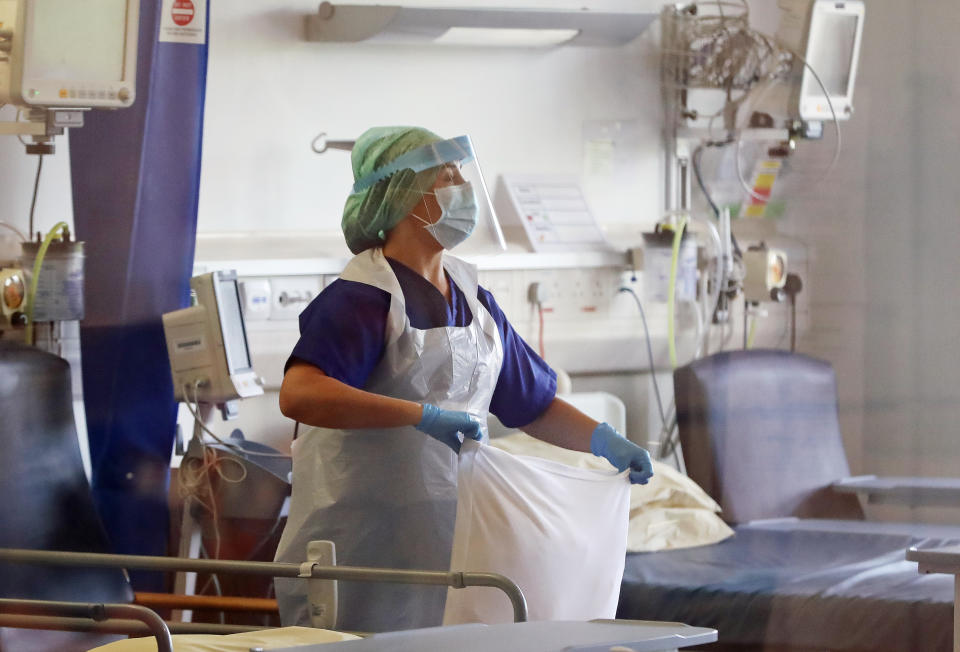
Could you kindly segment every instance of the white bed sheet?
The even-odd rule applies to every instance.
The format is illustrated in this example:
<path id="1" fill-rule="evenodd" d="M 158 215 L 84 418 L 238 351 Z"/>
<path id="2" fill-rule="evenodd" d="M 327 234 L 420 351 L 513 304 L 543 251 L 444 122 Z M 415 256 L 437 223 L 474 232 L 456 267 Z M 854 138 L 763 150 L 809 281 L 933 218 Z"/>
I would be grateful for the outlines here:
<path id="1" fill-rule="evenodd" d="M 654 461 L 654 475 L 647 485 L 635 485 L 631 487 L 630 518 L 627 552 L 647 552 L 686 548 L 713 544 L 732 536 L 734 531 L 719 517 L 720 507 L 694 481 L 665 464 Z M 491 440 L 491 445 L 514 454 L 540 457 L 576 467 L 603 470 L 614 470 L 607 461 L 591 454 L 567 450 L 536 439 L 524 433 L 518 433 Z"/>

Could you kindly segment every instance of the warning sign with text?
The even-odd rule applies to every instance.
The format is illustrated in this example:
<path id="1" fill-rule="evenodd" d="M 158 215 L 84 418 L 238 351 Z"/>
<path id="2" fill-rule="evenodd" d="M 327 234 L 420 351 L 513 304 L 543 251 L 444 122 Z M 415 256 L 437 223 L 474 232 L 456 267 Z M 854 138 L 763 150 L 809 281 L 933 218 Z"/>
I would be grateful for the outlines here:
<path id="1" fill-rule="evenodd" d="M 206 0 L 163 0 L 163 4 L 159 36 L 160 42 L 170 42 L 204 44 L 206 35 Z"/>

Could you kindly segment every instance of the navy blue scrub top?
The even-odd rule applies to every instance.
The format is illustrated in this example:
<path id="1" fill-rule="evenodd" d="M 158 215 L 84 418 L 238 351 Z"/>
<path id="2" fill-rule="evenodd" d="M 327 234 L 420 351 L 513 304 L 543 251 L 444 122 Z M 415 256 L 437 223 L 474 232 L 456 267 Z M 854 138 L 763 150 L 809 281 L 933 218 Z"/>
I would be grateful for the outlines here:
<path id="1" fill-rule="evenodd" d="M 312 364 L 328 375 L 353 387 L 362 389 L 384 353 L 386 324 L 390 303 L 390 293 L 365 283 L 337 279 L 323 290 L 299 316 L 301 336 L 286 364 L 286 369 L 296 359 Z M 539 417 L 549 405 L 556 393 L 556 373 L 515 331 L 490 293 L 480 286 L 476 297 L 495 319 L 503 347 L 503 362 L 489 410 L 507 427 L 523 427 Z M 450 278 L 452 300 L 449 305 L 441 292 L 422 276 L 398 262 L 388 258 L 404 295 L 406 313 L 413 328 L 424 329 L 449 326 L 463 327 L 471 323 L 472 315 L 462 292 Z"/>

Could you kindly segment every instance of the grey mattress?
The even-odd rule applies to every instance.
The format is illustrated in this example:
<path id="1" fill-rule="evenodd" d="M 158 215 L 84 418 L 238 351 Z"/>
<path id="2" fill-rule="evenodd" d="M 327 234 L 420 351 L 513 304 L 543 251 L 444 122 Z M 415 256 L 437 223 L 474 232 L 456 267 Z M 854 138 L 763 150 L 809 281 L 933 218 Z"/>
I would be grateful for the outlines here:
<path id="1" fill-rule="evenodd" d="M 734 537 L 715 545 L 683 550 L 628 554 L 617 618 L 665 620 L 718 629 L 720 643 L 798 647 L 848 651 L 949 652 L 952 639 L 953 576 L 918 574 L 917 565 L 904 559 L 908 546 L 932 547 L 960 543 L 960 528 L 842 521 L 798 521 L 789 519 L 738 526 Z"/>

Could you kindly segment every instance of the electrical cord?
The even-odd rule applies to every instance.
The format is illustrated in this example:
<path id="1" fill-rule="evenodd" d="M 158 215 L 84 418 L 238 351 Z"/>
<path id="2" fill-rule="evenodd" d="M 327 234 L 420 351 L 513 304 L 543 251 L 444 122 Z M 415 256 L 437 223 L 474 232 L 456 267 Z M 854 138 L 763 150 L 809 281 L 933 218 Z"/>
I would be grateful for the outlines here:
<path id="1" fill-rule="evenodd" d="M 701 161 L 704 145 L 702 144 L 696 147 L 692 155 L 692 162 L 695 178 L 700 189 L 707 201 L 716 219 L 720 219 L 720 211 L 707 189 L 703 180 L 701 169 Z"/>
<path id="2" fill-rule="evenodd" d="M 695 343 L 694 359 L 699 358 L 703 347 L 704 331 L 705 326 L 704 321 L 703 311 L 699 302 L 695 299 L 686 302 L 692 305 L 696 318 Z"/>
<path id="3" fill-rule="evenodd" d="M 702 193 L 710 206 L 715 217 L 719 222 L 720 216 L 720 210 L 710 194 L 703 179 L 702 172 L 702 156 L 705 146 L 716 147 L 721 147 L 733 143 L 732 139 L 725 141 L 710 141 L 697 147 L 691 156 L 695 179 Z M 730 236 L 734 251 L 737 256 L 742 256 L 741 250 L 735 236 L 731 232 Z"/>
<path id="4" fill-rule="evenodd" d="M 769 38 L 749 27 L 749 5 L 744 1 L 736 4 L 728 2 L 703 2 L 690 4 L 674 15 L 676 47 L 668 45 L 667 54 L 676 60 L 674 67 L 677 81 L 682 87 L 717 88 L 727 90 L 728 94 L 735 90 L 747 90 L 761 81 L 782 74 L 786 62 L 778 55 Z M 701 6 L 717 7 L 717 12 L 710 13 L 699 10 Z M 724 7 L 739 9 L 740 13 L 730 15 L 724 11 Z"/>
<path id="5" fill-rule="evenodd" d="M 208 587 L 213 584 L 214 589 L 216 596 L 223 596 L 223 590 L 218 575 L 215 573 L 210 573 L 205 583 L 196 593 L 199 595 L 205 595 Z M 210 557 L 205 547 L 201 541 L 200 550 L 201 558 L 210 559 Z M 219 612 L 219 618 L 220 624 L 225 624 L 225 612 L 221 609 Z"/>
<path id="6" fill-rule="evenodd" d="M 781 44 L 780 47 L 789 52 L 795 57 L 800 60 L 811 73 L 824 93 L 824 97 L 830 110 L 836 133 L 836 140 L 834 154 L 831 163 L 821 178 L 821 181 L 829 175 L 835 167 L 839 161 L 842 145 L 841 132 L 840 125 L 835 108 L 828 92 L 821 78 L 817 72 L 809 62 L 805 58 L 795 51 Z"/>
<path id="7" fill-rule="evenodd" d="M 676 412 L 675 399 L 672 399 L 668 410 L 668 420 L 665 422 L 658 438 L 658 456 L 661 460 L 673 456 L 679 467 L 680 460 L 678 452 L 678 446 L 679 442 L 677 426 L 677 417 Z"/>
<path id="8" fill-rule="evenodd" d="M 651 337 L 642 304 L 635 291 L 631 288 L 623 286 L 619 288 L 619 292 L 629 293 L 634 299 L 639 310 L 645 334 L 645 339 L 648 357 L 650 376 L 653 386 L 659 414 L 664 428 L 667 426 L 667 420 L 658 383 L 656 379 L 656 371 L 651 341 Z"/>
<path id="9" fill-rule="evenodd" d="M 194 408 L 189 401 L 184 401 L 184 404 L 202 430 L 220 444 L 233 450 L 241 453 L 246 456 L 290 458 L 290 455 L 279 453 L 258 452 L 246 450 L 241 446 L 232 442 L 224 440 L 206 426 L 199 414 L 198 389 L 202 382 L 198 380 L 192 385 L 194 402 L 198 408 Z M 192 387 L 189 384 L 184 386 L 184 397 L 189 396 L 186 391 Z"/>
<path id="10" fill-rule="evenodd" d="M 43 154 L 38 154 L 38 164 L 35 179 L 29 217 L 29 233 L 32 235 L 34 231 L 34 216 L 38 195 L 38 190 L 43 164 Z"/>
<path id="11" fill-rule="evenodd" d="M 840 124 L 833 104 L 829 94 L 819 75 L 807 60 L 798 53 L 780 43 L 780 47 L 802 62 L 805 67 L 809 69 L 823 93 L 830 111 L 835 130 L 836 138 L 833 157 L 829 165 L 817 181 L 812 184 L 814 187 L 820 185 L 831 173 L 839 161 L 842 147 L 842 140 Z M 742 145 L 742 139 L 739 134 L 736 139 L 736 153 L 735 157 L 737 176 L 744 190 L 753 198 L 764 202 L 768 201 L 769 197 L 758 194 L 751 188 L 744 177 L 740 153 Z M 775 84 L 777 80 L 771 80 L 769 85 Z M 762 92 L 768 92 L 770 85 Z"/>
<path id="12" fill-rule="evenodd" d="M 20 230 L 11 224 L 4 221 L 0 221 L 0 226 L 9 230 L 16 234 L 20 238 L 22 242 L 28 242 L 29 240 Z"/>
<path id="13" fill-rule="evenodd" d="M 749 312 L 748 307 L 748 301 L 744 295 L 743 304 L 743 348 L 745 351 L 748 347 L 748 316 Z"/>
<path id="14" fill-rule="evenodd" d="M 755 313 L 750 323 L 749 333 L 747 338 L 746 347 L 748 349 L 752 349 L 754 345 L 755 336 L 758 328 L 759 320 L 761 315 L 756 313 Z"/>
<path id="15" fill-rule="evenodd" d="M 539 353 L 541 358 L 545 360 L 544 332 L 545 328 L 544 323 L 544 312 L 542 303 L 538 302 L 537 305 L 539 327 L 538 334 Z"/>
<path id="16" fill-rule="evenodd" d="M 705 275 L 706 284 L 701 291 L 706 302 L 702 307 L 698 301 L 693 302 L 697 313 L 699 334 L 697 338 L 694 359 L 698 359 L 709 346 L 708 342 L 710 325 L 713 315 L 716 310 L 722 290 L 726 283 L 723 273 L 723 267 L 721 259 L 722 253 L 722 241 L 716 226 L 708 219 L 699 218 L 691 215 L 691 225 L 699 223 L 705 226 L 713 241 L 716 252 L 714 259 L 714 266 L 716 270 L 716 277 L 710 290 L 709 274 Z"/>

